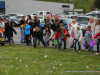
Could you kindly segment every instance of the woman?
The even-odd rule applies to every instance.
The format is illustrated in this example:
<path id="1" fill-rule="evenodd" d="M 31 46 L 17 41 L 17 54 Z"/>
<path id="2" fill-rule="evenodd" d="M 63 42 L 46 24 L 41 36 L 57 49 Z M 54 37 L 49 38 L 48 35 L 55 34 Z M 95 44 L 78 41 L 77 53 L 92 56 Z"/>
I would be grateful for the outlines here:
<path id="1" fill-rule="evenodd" d="M 99 30 L 100 24 L 100 23 L 99 19 L 95 19 L 95 25 L 93 31 L 93 35 L 92 36 L 96 35 Z"/>
<path id="2" fill-rule="evenodd" d="M 75 18 L 74 20 L 73 18 L 72 23 L 73 24 L 69 25 L 68 29 L 70 36 L 73 35 L 74 28 L 75 30 L 77 28 L 77 24 L 78 24 Z M 70 48 L 73 48 L 73 45 L 71 45 Z"/>
<path id="3" fill-rule="evenodd" d="M 48 25 L 51 29 L 51 25 L 54 23 L 51 21 L 51 16 L 49 15 L 48 14 L 47 19 L 45 23 L 45 27 Z"/>
<path id="4" fill-rule="evenodd" d="M 34 16 L 34 19 L 32 23 L 33 23 L 33 24 L 34 29 L 37 25 L 39 28 L 40 24 L 40 21 L 39 21 L 37 16 Z"/>
<path id="5" fill-rule="evenodd" d="M 94 18 L 92 17 L 90 17 L 90 22 L 87 24 L 91 26 L 92 36 L 93 36 L 94 27 L 95 25 Z"/>
<path id="6" fill-rule="evenodd" d="M 100 20 L 99 19 L 95 19 L 95 23 L 93 31 L 93 36 L 96 35 L 99 30 L 100 24 Z"/>
<path id="7" fill-rule="evenodd" d="M 32 27 L 32 23 L 31 22 L 32 20 L 30 15 L 27 15 L 27 20 L 28 24 Z M 31 36 L 33 32 L 34 31 L 30 30 L 30 33 L 29 38 L 31 42 Z M 32 29 L 32 28 L 31 27 L 31 29 Z"/>

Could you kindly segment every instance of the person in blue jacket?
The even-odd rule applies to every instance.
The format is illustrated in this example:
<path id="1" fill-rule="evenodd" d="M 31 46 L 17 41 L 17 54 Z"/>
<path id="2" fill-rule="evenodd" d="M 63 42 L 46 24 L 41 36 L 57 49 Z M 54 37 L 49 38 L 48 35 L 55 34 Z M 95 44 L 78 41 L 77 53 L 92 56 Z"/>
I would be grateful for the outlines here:
<path id="1" fill-rule="evenodd" d="M 28 40 L 30 33 L 31 26 L 29 25 L 27 21 L 25 23 L 25 28 L 24 26 L 25 31 L 25 35 L 26 43 L 27 44 L 26 47 L 30 45 L 28 44 L 31 43 L 31 42 L 32 41 Z"/>

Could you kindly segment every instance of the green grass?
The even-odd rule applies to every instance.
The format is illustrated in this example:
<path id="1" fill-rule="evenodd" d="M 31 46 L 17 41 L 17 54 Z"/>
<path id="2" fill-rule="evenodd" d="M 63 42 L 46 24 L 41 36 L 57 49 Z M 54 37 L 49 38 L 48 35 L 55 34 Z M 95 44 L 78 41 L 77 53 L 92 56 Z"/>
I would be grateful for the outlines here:
<path id="1" fill-rule="evenodd" d="M 77 49 L 76 54 L 72 52 L 74 50 L 70 49 L 65 49 L 67 50 L 61 49 L 61 51 L 56 50 L 58 49 L 48 47 L 48 48 L 41 47 L 39 46 L 35 49 L 32 47 L 34 46 L 26 47 L 23 45 L 17 45 L 14 47 L 10 47 L 7 45 L 5 46 L 0 46 L 0 75 L 6 75 L 7 72 L 8 74 L 9 75 L 21 75 L 20 73 L 22 73 L 22 75 L 96 75 L 100 75 L 100 72 L 98 74 L 97 72 L 93 73 L 82 73 L 78 72 L 72 73 L 74 72 L 68 73 L 64 71 L 100 71 L 100 59 L 100 55 L 94 56 L 92 55 L 94 54 L 87 52 L 89 51 L 82 50 L 80 54 Z M 47 58 L 43 56 L 47 55 Z M 86 64 L 88 67 L 90 68 L 86 68 Z M 52 73 L 49 72 L 52 71 Z M 10 66 L 12 65 L 13 67 Z M 25 66 L 27 65 L 28 67 Z M 2 55 L 2 59 L 1 57 Z M 8 57 L 9 55 L 9 59 Z M 92 64 L 92 68 L 91 66 Z M 16 69 L 17 68 L 19 69 Z M 36 73 L 37 72 L 39 73 Z M 63 71 L 63 74 L 62 73 Z"/>

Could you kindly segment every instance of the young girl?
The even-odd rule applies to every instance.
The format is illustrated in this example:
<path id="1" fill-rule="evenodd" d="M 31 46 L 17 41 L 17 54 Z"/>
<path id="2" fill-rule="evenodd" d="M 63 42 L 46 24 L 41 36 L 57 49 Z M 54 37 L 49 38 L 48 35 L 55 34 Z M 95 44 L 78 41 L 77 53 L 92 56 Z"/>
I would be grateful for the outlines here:
<path id="1" fill-rule="evenodd" d="M 88 48 L 88 51 L 92 53 L 93 53 L 93 47 L 90 47 L 90 43 L 92 40 L 92 33 L 90 24 L 87 28 L 86 35 L 84 40 L 84 44 L 87 44 Z"/>
<path id="2" fill-rule="evenodd" d="M 68 33 L 66 29 L 64 28 L 64 24 L 62 23 L 60 23 L 59 28 L 56 32 L 54 40 L 55 39 L 59 40 L 58 41 L 58 51 L 60 51 L 61 47 L 62 39 L 64 42 L 64 49 L 66 49 L 66 42 Z"/>
<path id="3" fill-rule="evenodd" d="M 81 42 L 83 35 L 81 28 L 80 30 L 80 25 L 78 23 L 77 28 L 78 29 L 74 29 L 74 51 L 73 52 L 77 51 L 76 50 L 76 43 L 78 42 L 79 49 L 79 53 L 81 49 Z"/>
<path id="4" fill-rule="evenodd" d="M 93 40 L 95 38 L 97 38 L 97 51 L 96 55 L 100 54 L 99 53 L 99 49 L 100 37 L 100 28 L 99 26 L 99 30 L 96 35 L 93 36 Z"/>
<path id="5" fill-rule="evenodd" d="M 73 18 L 72 23 L 72 24 L 68 26 L 68 29 L 70 36 L 73 35 L 73 30 L 77 28 L 77 24 L 78 24 L 75 18 L 74 20 Z M 73 48 L 73 45 L 71 45 L 70 48 Z"/>
<path id="6" fill-rule="evenodd" d="M 25 23 L 24 31 L 25 29 L 25 33 L 26 45 L 27 43 L 26 47 L 30 46 L 29 45 L 29 43 L 32 43 L 30 42 L 32 41 L 28 40 L 30 33 L 31 26 L 29 25 L 27 21 Z"/>
<path id="7" fill-rule="evenodd" d="M 46 36 L 45 43 L 45 47 L 47 47 L 48 42 L 51 40 L 53 43 L 53 38 L 51 37 L 54 37 L 54 33 L 52 29 L 51 30 L 49 26 L 46 26 Z"/>
<path id="8" fill-rule="evenodd" d="M 99 30 L 100 24 L 99 19 L 95 19 L 95 24 L 93 32 L 93 35 L 92 36 L 96 35 Z"/>
<path id="9" fill-rule="evenodd" d="M 12 26 L 11 27 L 8 21 L 6 24 L 5 22 L 5 30 L 4 34 L 7 36 L 9 44 L 10 47 L 11 45 L 11 40 L 12 42 L 13 47 L 14 45 L 14 41 L 12 37 L 13 37 L 13 31 L 16 35 L 17 33 Z"/>

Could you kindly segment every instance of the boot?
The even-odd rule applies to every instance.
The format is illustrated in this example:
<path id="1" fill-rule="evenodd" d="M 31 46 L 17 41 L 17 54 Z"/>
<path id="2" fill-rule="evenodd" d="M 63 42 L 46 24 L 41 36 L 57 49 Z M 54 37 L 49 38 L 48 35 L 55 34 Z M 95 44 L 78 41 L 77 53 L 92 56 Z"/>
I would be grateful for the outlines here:
<path id="1" fill-rule="evenodd" d="M 12 42 L 12 46 L 15 46 L 14 43 L 13 39 Z"/>
<path id="2" fill-rule="evenodd" d="M 9 42 L 9 46 L 11 46 L 11 42 Z"/>

